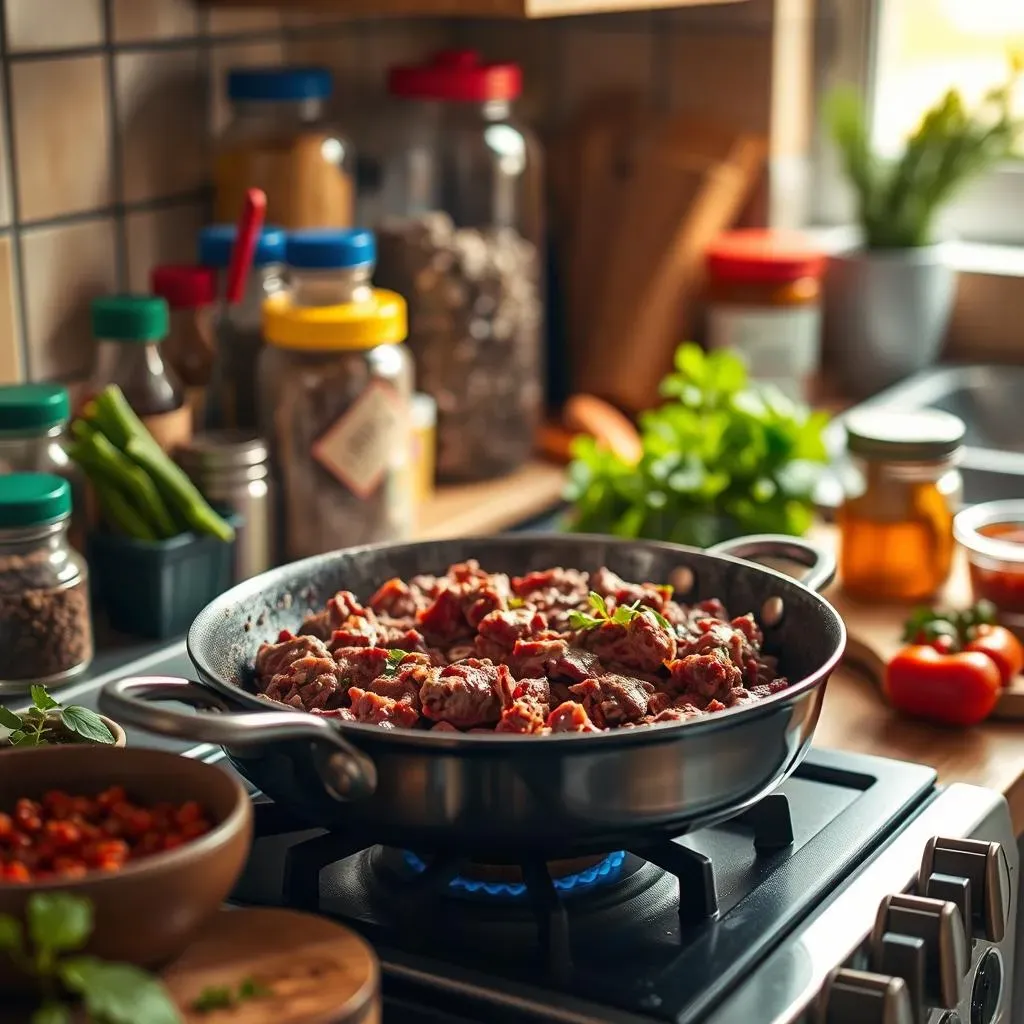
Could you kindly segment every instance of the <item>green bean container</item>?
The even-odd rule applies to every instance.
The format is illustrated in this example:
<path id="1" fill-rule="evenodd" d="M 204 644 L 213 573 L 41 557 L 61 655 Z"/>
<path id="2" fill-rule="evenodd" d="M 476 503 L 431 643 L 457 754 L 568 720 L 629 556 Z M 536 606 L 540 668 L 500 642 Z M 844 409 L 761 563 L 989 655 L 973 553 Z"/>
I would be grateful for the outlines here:
<path id="1" fill-rule="evenodd" d="M 96 601 L 106 612 L 109 625 L 117 632 L 145 638 L 163 639 L 185 634 L 200 610 L 232 585 L 234 542 L 226 543 L 213 537 L 188 533 L 162 541 L 144 541 L 99 531 L 88 537 L 87 554 L 96 593 Z M 242 521 L 236 516 L 224 516 L 237 530 Z"/>

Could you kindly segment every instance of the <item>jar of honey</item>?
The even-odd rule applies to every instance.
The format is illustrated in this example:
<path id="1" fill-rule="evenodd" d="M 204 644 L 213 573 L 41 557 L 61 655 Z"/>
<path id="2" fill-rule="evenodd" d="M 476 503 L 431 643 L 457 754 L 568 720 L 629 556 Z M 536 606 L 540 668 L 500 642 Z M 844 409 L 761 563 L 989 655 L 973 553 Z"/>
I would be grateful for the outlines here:
<path id="1" fill-rule="evenodd" d="M 938 409 L 907 413 L 865 409 L 846 417 L 847 444 L 852 463 L 847 474 L 845 500 L 836 517 L 840 530 L 840 571 L 844 589 L 853 597 L 868 601 L 922 601 L 932 596 L 949 579 L 954 551 L 953 520 L 962 499 L 962 482 L 958 464 L 965 432 L 963 421 Z"/>

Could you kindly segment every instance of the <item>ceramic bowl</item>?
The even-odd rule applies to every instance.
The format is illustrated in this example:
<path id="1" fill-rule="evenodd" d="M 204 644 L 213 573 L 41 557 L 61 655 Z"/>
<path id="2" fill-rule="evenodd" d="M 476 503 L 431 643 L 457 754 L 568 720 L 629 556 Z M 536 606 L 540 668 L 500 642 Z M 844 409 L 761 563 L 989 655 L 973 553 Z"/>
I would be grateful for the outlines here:
<path id="1" fill-rule="evenodd" d="M 115 873 L 94 872 L 72 882 L 43 882 L 24 885 L 0 882 L 0 912 L 23 920 L 26 903 L 34 892 L 69 891 L 92 901 L 96 925 L 84 951 L 108 960 L 155 968 L 177 957 L 227 897 L 243 867 L 252 839 L 251 800 L 239 780 L 218 767 L 161 750 L 89 745 L 66 745 L 14 750 L 3 755 L 0 776 L 0 810 L 10 811 L 19 797 L 39 798 L 50 789 L 61 789 L 73 795 L 95 795 L 113 784 L 123 785 L 132 799 L 146 805 L 164 801 L 199 801 L 215 824 L 210 832 L 178 848 L 134 861 Z M 0 988 L 25 988 L 27 980 L 0 953 Z"/>

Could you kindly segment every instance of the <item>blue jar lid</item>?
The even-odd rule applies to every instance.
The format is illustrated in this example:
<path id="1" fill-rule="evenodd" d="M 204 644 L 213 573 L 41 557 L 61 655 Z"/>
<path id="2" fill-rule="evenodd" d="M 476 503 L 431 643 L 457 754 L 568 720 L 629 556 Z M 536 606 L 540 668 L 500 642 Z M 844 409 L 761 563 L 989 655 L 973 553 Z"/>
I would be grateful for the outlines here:
<path id="1" fill-rule="evenodd" d="M 364 229 L 339 230 L 327 229 L 313 229 L 288 233 L 286 247 L 286 261 L 289 266 L 302 269 L 344 269 L 372 265 L 376 258 L 376 245 L 374 233 Z"/>
<path id="2" fill-rule="evenodd" d="M 225 268 L 229 265 L 231 253 L 237 233 L 237 227 L 232 224 L 221 224 L 207 227 L 201 230 L 199 237 L 199 261 L 203 266 Z M 262 230 L 255 247 L 253 265 L 257 267 L 285 261 L 286 235 L 283 229 L 266 225 Z"/>
<path id="3" fill-rule="evenodd" d="M 5 386 L 0 387 L 0 432 L 29 432 L 49 429 L 67 422 L 70 416 L 70 402 L 67 389 L 63 385 L 47 383 L 37 383 Z"/>
<path id="4" fill-rule="evenodd" d="M 0 528 L 20 528 L 42 525 L 67 516 L 71 513 L 71 496 L 69 483 L 57 475 L 37 473 L 15 473 L 0 478 Z"/>
<path id="5" fill-rule="evenodd" d="M 333 77 L 328 69 L 320 67 L 252 67 L 231 69 L 227 76 L 227 89 L 229 98 L 234 101 L 299 101 L 311 99 L 326 99 L 331 95 L 333 88 Z"/>

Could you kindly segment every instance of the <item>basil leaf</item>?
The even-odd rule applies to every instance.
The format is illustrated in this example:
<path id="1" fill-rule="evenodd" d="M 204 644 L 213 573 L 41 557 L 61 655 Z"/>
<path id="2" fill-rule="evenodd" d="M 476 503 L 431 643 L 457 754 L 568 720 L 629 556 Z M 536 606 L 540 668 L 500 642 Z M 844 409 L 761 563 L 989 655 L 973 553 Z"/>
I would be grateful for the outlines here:
<path id="1" fill-rule="evenodd" d="M 48 711 L 62 706 L 58 702 L 49 695 L 44 686 L 37 684 L 33 684 L 30 689 L 31 697 L 34 707 L 42 711 Z"/>
<path id="2" fill-rule="evenodd" d="M 600 625 L 602 620 L 598 619 L 575 610 L 571 610 L 568 615 L 568 622 L 571 628 L 577 630 L 590 629 Z"/>
<path id="3" fill-rule="evenodd" d="M 34 1011 L 30 1020 L 30 1024 L 71 1024 L 72 1019 L 70 1009 L 63 1003 L 47 1002 Z"/>
<path id="4" fill-rule="evenodd" d="M 93 929 L 93 915 L 92 904 L 86 899 L 63 892 L 33 894 L 28 901 L 27 910 L 28 931 L 36 949 L 57 952 L 76 950 L 83 946 Z"/>
<path id="5" fill-rule="evenodd" d="M 16 730 L 20 730 L 23 725 L 22 719 L 15 713 L 4 706 L 0 706 L 0 725 L 7 729 Z"/>
<path id="6" fill-rule="evenodd" d="M 67 988 L 81 996 L 87 1012 L 92 1018 L 112 1024 L 181 1024 L 181 1018 L 162 983 L 154 977 L 132 965 L 104 962 L 92 957 L 78 957 L 63 961 L 59 966 L 60 977 Z"/>
<path id="7" fill-rule="evenodd" d="M 63 726 L 90 742 L 101 744 L 111 744 L 115 742 L 113 734 L 99 715 L 88 709 L 78 706 L 71 706 L 61 710 L 60 717 Z"/>
<path id="8" fill-rule="evenodd" d="M 14 746 L 24 746 L 45 744 L 47 742 L 34 732 L 30 733 L 23 730 L 17 730 L 10 735 L 9 740 L 10 744 Z"/>
<path id="9" fill-rule="evenodd" d="M 20 951 L 23 945 L 23 931 L 20 921 L 10 916 L 5 914 L 0 916 L 0 950 L 11 952 Z"/>
<path id="10" fill-rule="evenodd" d="M 609 618 L 609 613 L 606 602 L 603 596 L 593 591 L 589 592 L 588 601 L 591 607 L 601 616 L 605 618 Z"/>

